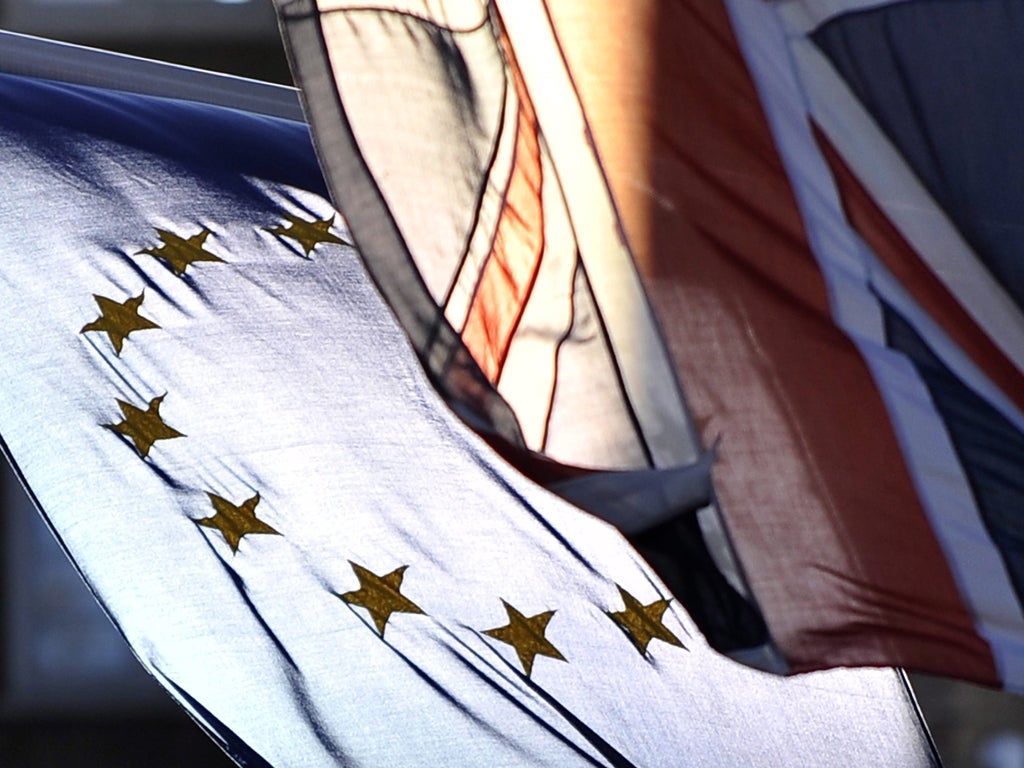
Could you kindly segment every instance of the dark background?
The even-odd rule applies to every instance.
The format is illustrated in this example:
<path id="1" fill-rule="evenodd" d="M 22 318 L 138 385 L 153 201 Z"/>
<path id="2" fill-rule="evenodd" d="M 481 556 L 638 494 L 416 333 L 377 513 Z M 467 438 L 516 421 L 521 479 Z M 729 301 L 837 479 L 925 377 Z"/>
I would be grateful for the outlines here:
<path id="1" fill-rule="evenodd" d="M 4 502 L 0 538 L 0 768 L 76 768 L 99 765 L 109 768 L 180 766 L 199 768 L 234 765 L 143 671 L 94 601 L 9 473 L 0 477 Z M 0 28 L 284 84 L 291 81 L 269 1 L 215 2 L 208 0 L 0 0 Z M 926 720 L 947 766 L 954 768 L 1024 768 L 1024 698 L 917 675 L 911 679 Z"/>

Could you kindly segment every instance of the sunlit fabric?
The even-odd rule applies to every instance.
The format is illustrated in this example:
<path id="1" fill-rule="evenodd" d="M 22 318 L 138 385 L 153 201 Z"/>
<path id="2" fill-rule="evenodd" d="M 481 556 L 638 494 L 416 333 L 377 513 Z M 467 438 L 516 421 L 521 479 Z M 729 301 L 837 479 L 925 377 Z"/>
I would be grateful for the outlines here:
<path id="1" fill-rule="evenodd" d="M 0 76 L 0 357 L 0 433 L 14 465 L 69 554 L 143 664 L 240 764 L 250 766 L 765 766 L 932 765 L 936 762 L 903 681 L 893 671 L 837 672 L 786 680 L 756 673 L 713 653 L 688 615 L 616 530 L 521 477 L 443 407 L 359 263 L 346 224 L 329 204 L 305 125 L 233 110 L 5 75 Z M 707 488 L 676 475 L 674 494 L 702 498 Z"/>
<path id="2" fill-rule="evenodd" d="M 1024 690 L 1021 446 L 1024 442 L 1024 328 L 1019 250 L 1020 125 L 1024 88 L 1015 57 L 1024 41 L 1024 14 L 1007 0 L 881 2 L 877 0 L 639 0 L 475 0 L 365 4 L 338 0 L 278 0 L 279 11 L 332 197 L 345 214 L 362 255 L 434 383 L 451 407 L 524 473 L 624 531 L 718 649 L 767 669 L 790 672 L 850 665 L 900 665 Z M 707 476 L 707 497 L 676 493 L 679 473 Z M 635 494 L 637 472 L 647 472 L 648 494 Z"/>

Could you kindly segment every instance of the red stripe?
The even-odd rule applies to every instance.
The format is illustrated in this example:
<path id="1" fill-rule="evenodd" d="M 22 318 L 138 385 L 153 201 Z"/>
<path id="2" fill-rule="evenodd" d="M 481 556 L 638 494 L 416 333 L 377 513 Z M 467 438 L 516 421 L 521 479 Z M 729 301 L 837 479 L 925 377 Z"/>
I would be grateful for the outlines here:
<path id="1" fill-rule="evenodd" d="M 538 271 L 544 247 L 544 220 L 541 199 L 542 171 L 535 113 L 518 68 L 506 45 L 507 59 L 519 102 L 514 164 L 506 192 L 505 204 L 500 216 L 492 249 L 484 266 L 462 335 L 465 344 L 489 380 L 494 383 L 498 381 L 516 328 L 522 316 Z"/>
<path id="2" fill-rule="evenodd" d="M 918 499 L 875 383 L 859 352 L 831 321 L 825 284 L 806 239 L 797 205 L 723 7 L 707 0 L 647 1 L 619 5 L 603 0 L 581 11 L 573 0 L 549 2 L 641 270 L 690 404 L 708 442 L 723 437 L 714 476 L 729 529 L 774 638 L 796 671 L 842 665 L 901 665 L 993 683 L 996 677 L 990 649 L 978 636 Z M 597 29 L 614 30 L 615 46 L 643 53 L 636 64 L 610 54 Z M 642 163 L 615 154 L 624 145 L 648 147 Z"/>
<path id="3" fill-rule="evenodd" d="M 854 228 L 921 307 L 938 323 L 943 330 L 1003 392 L 1019 408 L 1024 409 L 1024 375 L 980 327 L 899 232 L 863 186 L 819 127 L 812 125 L 816 140 L 833 173 L 846 216 Z"/>

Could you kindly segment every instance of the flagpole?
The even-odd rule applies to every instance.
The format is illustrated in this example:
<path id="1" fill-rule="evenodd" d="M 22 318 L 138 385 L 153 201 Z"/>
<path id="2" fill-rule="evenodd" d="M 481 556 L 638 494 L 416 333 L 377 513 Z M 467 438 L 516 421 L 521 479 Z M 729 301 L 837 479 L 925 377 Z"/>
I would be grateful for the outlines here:
<path id="1" fill-rule="evenodd" d="M 54 80 L 66 83 L 117 90 L 157 97 L 184 99 L 286 119 L 300 121 L 304 120 L 296 88 L 177 65 L 0 30 L 0 73 Z"/>

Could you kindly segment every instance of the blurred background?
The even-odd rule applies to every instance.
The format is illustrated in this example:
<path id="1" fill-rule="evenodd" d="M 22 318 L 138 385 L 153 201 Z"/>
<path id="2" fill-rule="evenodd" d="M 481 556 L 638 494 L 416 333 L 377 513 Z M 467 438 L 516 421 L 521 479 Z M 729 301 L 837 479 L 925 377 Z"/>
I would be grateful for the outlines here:
<path id="1" fill-rule="evenodd" d="M 101 764 L 106 768 L 181 766 L 200 768 L 234 765 L 139 666 L 128 648 L 89 593 L 3 461 L 0 488 L 3 513 L 0 522 L 0 767 L 5 768 L 76 768 Z M 0 28 L 289 85 L 291 80 L 269 0 L 0 0 Z M 924 718 L 948 768 L 1024 768 L 1024 698 L 933 678 L 912 676 L 911 680 Z"/>

